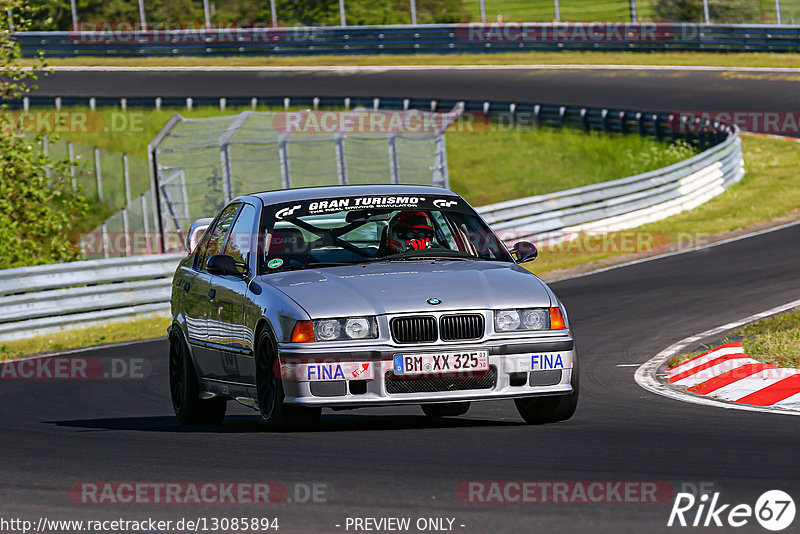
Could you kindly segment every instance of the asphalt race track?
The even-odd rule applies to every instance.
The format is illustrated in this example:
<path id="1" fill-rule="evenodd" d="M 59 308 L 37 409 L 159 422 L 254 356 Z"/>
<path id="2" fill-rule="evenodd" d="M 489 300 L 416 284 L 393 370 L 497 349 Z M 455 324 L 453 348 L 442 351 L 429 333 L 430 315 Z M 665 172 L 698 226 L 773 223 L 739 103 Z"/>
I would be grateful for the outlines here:
<path id="1" fill-rule="evenodd" d="M 724 503 L 753 505 L 763 491 L 779 488 L 800 499 L 800 464 L 795 459 L 800 418 L 687 404 L 650 394 L 633 382 L 634 367 L 677 340 L 800 297 L 800 229 L 799 225 L 713 247 L 619 268 L 552 284 L 570 312 L 581 360 L 581 397 L 576 417 L 564 423 L 538 427 L 523 425 L 510 401 L 476 404 L 464 418 L 430 421 L 415 407 L 325 413 L 317 431 L 273 434 L 261 431 L 254 411 L 232 406 L 222 427 L 181 427 L 173 415 L 168 392 L 167 343 L 158 341 L 82 353 L 102 358 L 143 358 L 146 362 L 145 379 L 105 380 L 1 380 L 2 476 L 0 480 L 0 516 L 28 519 L 172 519 L 206 517 L 279 517 L 281 532 L 344 533 L 347 517 L 454 517 L 454 531 L 467 533 L 578 532 L 644 532 L 689 530 L 666 526 L 673 499 L 660 503 L 485 504 L 464 502 L 457 497 L 456 486 L 466 481 L 665 481 L 677 490 L 684 484 L 712 484 Z M 616 80 L 591 73 L 535 74 L 506 85 L 490 77 L 476 77 L 474 87 L 466 78 L 430 80 L 427 94 L 420 78 L 405 95 L 534 100 L 654 109 L 688 102 L 700 108 L 713 100 L 713 89 L 706 84 L 687 85 L 685 77 L 671 88 L 648 73 L 652 91 L 597 93 L 588 81 L 579 92 L 559 94 L 558 83 L 542 86 L 542 77 L 583 76 L 600 85 Z M 273 481 L 285 484 L 291 498 L 298 484 L 326 484 L 325 502 L 257 505 L 76 504 L 70 499 L 69 488 L 83 481 L 185 482 L 190 481 Z M 797 85 L 782 81 L 747 80 L 729 86 L 727 106 L 797 109 Z M 255 78 L 261 93 L 314 95 L 294 76 L 281 87 L 270 87 L 267 79 Z M 204 86 L 184 85 L 180 77 L 155 78 L 176 94 L 189 88 L 213 92 L 218 79 L 214 74 Z M 42 92 L 63 79 L 65 91 L 79 91 L 76 80 L 58 73 L 42 84 Z M 121 92 L 124 84 L 116 73 L 93 91 Z M 339 94 L 356 83 L 346 81 L 307 87 Z M 379 94 L 390 86 L 361 82 L 361 94 Z M 148 88 L 148 79 L 129 84 L 127 95 Z M 752 518 L 743 532 L 760 531 Z M 234 82 L 236 92 L 255 94 Z"/>
<path id="2" fill-rule="evenodd" d="M 662 111 L 707 110 L 800 110 L 800 92 L 797 87 L 800 71 L 728 70 L 645 69 L 619 68 L 592 70 L 581 68 L 524 68 L 474 69 L 435 67 L 394 70 L 382 67 L 353 69 L 341 71 L 313 68 L 294 70 L 266 69 L 166 70 L 157 68 L 101 70 L 96 69 L 82 70 L 63 67 L 38 81 L 37 96 L 154 97 L 340 97 L 429 98 L 453 100 L 464 99 L 529 102 Z"/>

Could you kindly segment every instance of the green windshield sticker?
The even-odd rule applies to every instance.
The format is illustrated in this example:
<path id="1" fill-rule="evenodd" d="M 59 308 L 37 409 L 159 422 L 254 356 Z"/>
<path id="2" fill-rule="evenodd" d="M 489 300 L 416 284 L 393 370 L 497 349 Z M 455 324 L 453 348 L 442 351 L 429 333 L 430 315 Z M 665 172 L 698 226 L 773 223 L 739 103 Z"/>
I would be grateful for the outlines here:
<path id="1" fill-rule="evenodd" d="M 275 258 L 275 259 L 270 260 L 267 265 L 270 269 L 274 269 L 278 268 L 283 265 L 283 260 L 279 258 Z"/>

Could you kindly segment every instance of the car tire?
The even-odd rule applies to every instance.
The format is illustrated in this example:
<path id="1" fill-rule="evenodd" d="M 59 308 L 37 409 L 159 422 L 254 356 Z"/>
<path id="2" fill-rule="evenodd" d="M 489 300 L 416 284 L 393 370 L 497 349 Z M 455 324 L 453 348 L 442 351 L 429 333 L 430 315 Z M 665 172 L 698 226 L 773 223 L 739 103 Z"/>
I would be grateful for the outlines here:
<path id="1" fill-rule="evenodd" d="M 527 424 L 542 424 L 553 423 L 570 419 L 576 411 L 579 394 L 579 371 L 577 357 L 573 365 L 571 381 L 573 392 L 566 395 L 539 397 L 533 397 L 514 399 L 518 411 Z"/>
<path id="2" fill-rule="evenodd" d="M 199 388 L 199 382 L 188 347 L 177 326 L 174 326 L 170 338 L 169 370 L 171 399 L 175 413 L 181 423 L 185 425 L 198 424 L 218 424 L 222 422 L 225 416 L 227 405 L 227 400 L 223 398 L 200 399 Z"/>
<path id="3" fill-rule="evenodd" d="M 278 358 L 277 344 L 268 330 L 263 329 L 256 347 L 256 391 L 258 404 L 262 422 L 267 430 L 283 430 L 289 428 L 306 428 L 311 427 L 318 423 L 321 415 L 321 408 L 314 408 L 287 406 L 284 401 L 284 393 Z"/>
<path id="4" fill-rule="evenodd" d="M 470 402 L 450 402 L 452 403 L 430 404 L 421 405 L 422 410 L 426 416 L 439 418 L 444 417 L 454 417 L 464 415 L 469 411 L 471 404 Z"/>

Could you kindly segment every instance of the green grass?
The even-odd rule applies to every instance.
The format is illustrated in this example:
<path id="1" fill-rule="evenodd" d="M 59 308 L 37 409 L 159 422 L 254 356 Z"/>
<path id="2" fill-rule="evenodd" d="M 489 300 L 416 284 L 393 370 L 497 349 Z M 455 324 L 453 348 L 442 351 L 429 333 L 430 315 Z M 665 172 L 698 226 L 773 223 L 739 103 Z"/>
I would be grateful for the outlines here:
<path id="1" fill-rule="evenodd" d="M 405 65 L 522 65 L 534 64 L 549 65 L 556 64 L 595 65 L 599 64 L 632 65 L 714 66 L 735 67 L 800 67 L 800 54 L 780 53 L 754 53 L 644 52 L 530 52 L 466 54 L 350 55 L 293 56 L 233 57 L 171 57 L 124 58 L 108 57 L 55 58 L 47 60 L 51 66 L 221 66 L 382 66 Z"/>
<path id="2" fill-rule="evenodd" d="M 170 323 L 170 319 L 162 317 L 148 317 L 128 321 L 112 322 L 108 324 L 70 330 L 18 340 L 4 342 L 0 342 L 0 361 L 11 359 L 33 354 L 53 352 L 94 345 L 155 338 L 166 338 L 166 329 Z"/>
<path id="3" fill-rule="evenodd" d="M 651 139 L 631 136 L 592 134 L 570 129 L 558 130 L 545 129 L 526 131 L 487 132 L 467 134 L 455 133 L 447 136 L 447 148 L 451 187 L 475 206 L 511 199 L 558 191 L 619 178 L 664 167 L 692 156 L 695 152 L 687 146 L 669 146 Z"/>
<path id="4" fill-rule="evenodd" d="M 788 216 L 800 206 L 800 182 L 797 178 L 797 169 L 800 162 L 800 143 L 789 140 L 742 134 L 746 174 L 741 182 L 732 186 L 723 194 L 692 210 L 624 232 L 612 233 L 605 241 L 618 244 L 625 236 L 632 236 L 643 245 L 651 243 L 652 247 L 629 247 L 619 251 L 609 250 L 595 251 L 580 241 L 543 248 L 536 262 L 528 264 L 528 268 L 538 274 L 585 265 L 625 255 L 635 259 L 643 254 L 664 251 L 669 247 L 685 248 L 707 242 L 716 234 L 741 230 L 757 224 Z"/>
<path id="5" fill-rule="evenodd" d="M 781 367 L 800 367 L 800 307 L 796 309 L 746 325 L 735 330 L 731 334 L 735 340 L 741 339 L 744 351 L 747 356 L 757 361 Z M 667 362 L 667 367 L 673 367 L 700 354 L 731 341 L 729 338 L 724 338 L 713 346 L 708 346 L 698 351 L 676 355 Z"/>
<path id="6" fill-rule="evenodd" d="M 743 336 L 742 342 L 745 354 L 758 361 L 782 367 L 800 367 L 800 307 L 791 311 L 747 325 L 733 332 L 734 335 Z"/>

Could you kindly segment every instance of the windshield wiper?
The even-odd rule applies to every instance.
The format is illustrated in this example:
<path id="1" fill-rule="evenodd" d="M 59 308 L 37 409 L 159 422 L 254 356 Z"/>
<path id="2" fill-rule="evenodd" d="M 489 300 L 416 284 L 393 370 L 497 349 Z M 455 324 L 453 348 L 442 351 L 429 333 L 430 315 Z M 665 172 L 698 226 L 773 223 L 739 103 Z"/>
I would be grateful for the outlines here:
<path id="1" fill-rule="evenodd" d="M 365 262 L 361 261 L 353 261 L 349 262 L 318 262 L 310 263 L 299 265 L 294 265 L 279 269 L 275 269 L 274 271 L 268 271 L 271 272 L 284 272 L 296 270 L 300 270 L 320 268 L 341 266 L 356 265 Z"/>
<path id="2" fill-rule="evenodd" d="M 396 261 L 418 261 L 441 260 L 460 260 L 464 261 L 475 260 L 482 260 L 483 258 L 466 254 L 460 252 L 446 251 L 437 252 L 435 251 L 425 250 L 423 251 L 415 251 L 411 253 L 407 252 L 383 257 L 384 258 L 375 258 L 375 261 L 381 261 L 385 262 Z"/>

